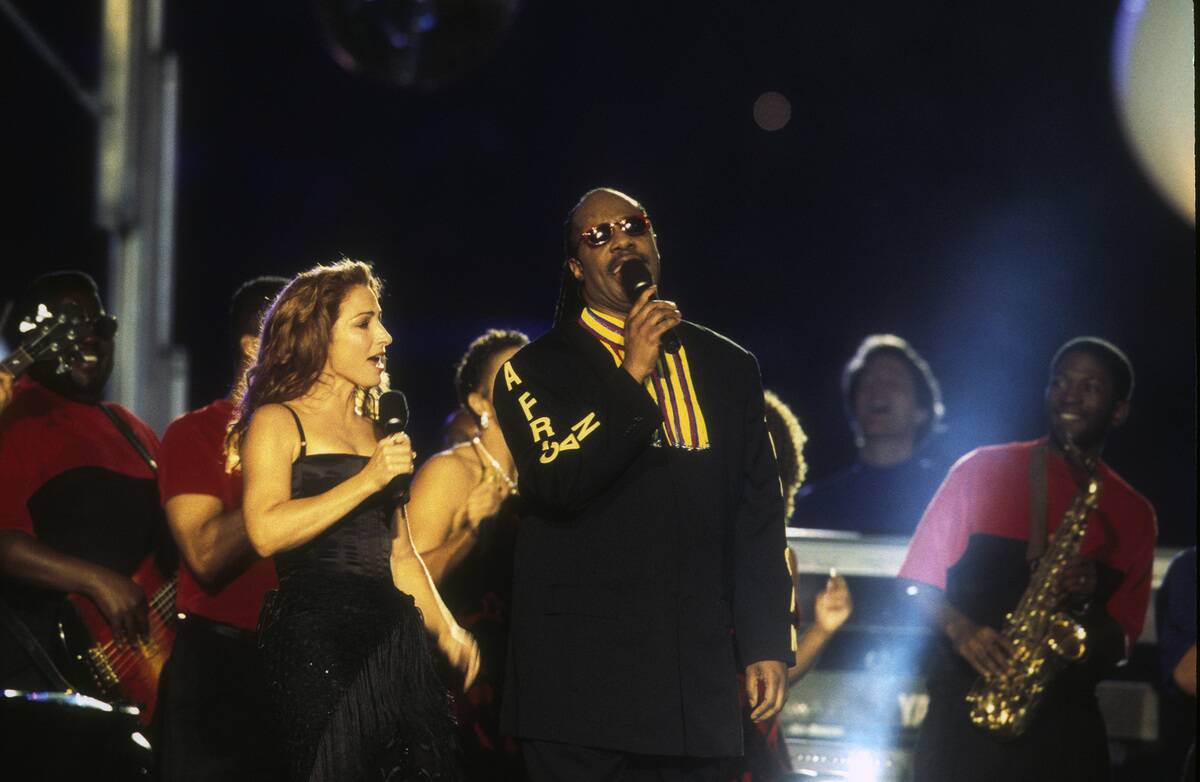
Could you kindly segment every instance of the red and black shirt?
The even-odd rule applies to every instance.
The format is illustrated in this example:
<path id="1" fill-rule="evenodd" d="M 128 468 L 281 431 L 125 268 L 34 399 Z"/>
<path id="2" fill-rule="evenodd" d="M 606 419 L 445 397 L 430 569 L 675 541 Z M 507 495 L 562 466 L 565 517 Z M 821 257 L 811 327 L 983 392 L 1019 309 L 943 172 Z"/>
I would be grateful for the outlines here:
<path id="1" fill-rule="evenodd" d="M 0 529 L 24 531 L 60 552 L 88 560 L 130 576 L 161 540 L 165 526 L 152 469 L 99 406 L 62 397 L 27 376 L 16 382 L 12 402 L 0 417 Z M 152 429 L 119 404 L 104 404 L 124 421 L 149 453 L 155 456 L 159 443 Z"/>
<path id="2" fill-rule="evenodd" d="M 164 505 L 173 497 L 189 494 L 207 495 L 220 499 L 224 514 L 239 509 L 242 503 L 242 477 L 240 472 L 230 473 L 225 472 L 225 436 L 235 408 L 228 400 L 220 399 L 203 408 L 184 414 L 171 423 L 165 432 L 159 458 L 159 491 Z M 200 584 L 185 563 L 181 563 L 176 607 L 181 611 L 247 629 L 255 629 L 264 595 L 278 584 L 272 560 L 260 559 L 219 589 L 211 590 Z"/>
<path id="3" fill-rule="evenodd" d="M 984 447 L 965 455 L 951 470 L 918 524 L 899 574 L 903 578 L 923 582 L 944 591 L 948 601 L 973 621 L 1001 628 L 1007 612 L 1015 608 L 1028 585 L 1031 568 L 1026 558 L 1031 512 L 1030 467 L 1033 450 L 1045 445 L 1045 440 Z M 1101 491 L 1098 509 L 1090 515 L 1080 554 L 1098 566 L 1095 618 L 1111 623 L 1116 647 L 1098 660 L 1120 658 L 1141 634 L 1149 599 L 1157 520 L 1152 505 L 1103 462 L 1098 469 Z M 1046 536 L 1054 534 L 1078 489 L 1069 464 L 1052 448 L 1046 450 Z M 959 686 L 974 679 L 967 667 L 953 660 Z"/>

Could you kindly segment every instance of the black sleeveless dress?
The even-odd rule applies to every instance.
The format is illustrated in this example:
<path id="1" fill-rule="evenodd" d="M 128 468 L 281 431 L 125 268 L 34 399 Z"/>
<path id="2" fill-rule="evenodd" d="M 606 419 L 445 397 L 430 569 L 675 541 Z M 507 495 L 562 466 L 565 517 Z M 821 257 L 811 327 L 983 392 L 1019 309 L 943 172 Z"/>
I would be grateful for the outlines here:
<path id="1" fill-rule="evenodd" d="M 348 782 L 352 780 L 457 780 L 453 715 L 448 691 L 438 677 L 421 616 L 411 596 L 395 589 L 389 563 L 393 502 L 384 492 L 373 496 L 309 542 L 275 556 L 280 588 L 266 597 L 259 623 L 259 641 L 270 691 L 288 755 L 291 779 L 312 782 Z M 301 440 L 300 456 L 292 468 L 292 499 L 322 494 L 363 469 L 368 457 L 351 454 L 306 455 L 304 434 L 297 416 Z"/>

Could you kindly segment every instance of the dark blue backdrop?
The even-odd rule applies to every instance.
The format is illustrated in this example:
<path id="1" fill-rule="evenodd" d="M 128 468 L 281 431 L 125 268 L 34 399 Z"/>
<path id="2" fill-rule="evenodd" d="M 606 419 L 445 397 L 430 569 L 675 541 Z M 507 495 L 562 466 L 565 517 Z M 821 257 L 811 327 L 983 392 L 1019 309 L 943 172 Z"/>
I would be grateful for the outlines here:
<path id="1" fill-rule="evenodd" d="M 766 382 L 794 406 L 809 434 L 811 475 L 827 474 L 853 457 L 837 389 L 839 368 L 865 333 L 890 330 L 908 337 L 930 361 L 945 387 L 949 450 L 1037 435 L 1046 362 L 1058 344 L 1077 333 L 1098 333 L 1125 347 L 1139 371 L 1134 416 L 1110 448 L 1109 461 L 1158 506 L 1164 543 L 1195 540 L 1195 231 L 1167 208 L 1139 171 L 1120 133 L 1111 95 L 1109 49 L 1116 4 L 995 3 L 809 4 L 738 0 L 664 4 L 617 0 L 599 5 L 529 0 L 493 61 L 470 78 L 434 94 L 410 94 L 348 75 L 329 58 L 315 16 L 303 4 L 275 2 L 170 4 L 170 37 L 180 54 L 183 92 L 178 204 L 178 341 L 192 353 L 194 403 L 223 394 L 229 370 L 224 337 L 227 296 L 242 279 L 262 273 L 290 273 L 341 254 L 373 260 L 388 281 L 387 319 L 396 337 L 396 381 L 412 398 L 418 450 L 431 451 L 437 423 L 453 403 L 450 366 L 470 338 L 487 326 L 546 327 L 559 281 L 561 216 L 583 190 L 603 183 L 628 191 L 648 205 L 660 235 L 668 290 L 689 317 L 726 333 L 758 354 Z M 5 93 L 6 290 L 16 289 L 45 267 L 82 266 L 104 277 L 103 240 L 90 228 L 94 143 L 91 123 L 6 24 L 0 24 L 0 79 Z M 40 4 L 18 4 L 87 79 L 96 80 L 98 3 Z M 751 105 L 767 89 L 783 93 L 793 105 L 790 124 L 771 134 L 755 126 Z"/>

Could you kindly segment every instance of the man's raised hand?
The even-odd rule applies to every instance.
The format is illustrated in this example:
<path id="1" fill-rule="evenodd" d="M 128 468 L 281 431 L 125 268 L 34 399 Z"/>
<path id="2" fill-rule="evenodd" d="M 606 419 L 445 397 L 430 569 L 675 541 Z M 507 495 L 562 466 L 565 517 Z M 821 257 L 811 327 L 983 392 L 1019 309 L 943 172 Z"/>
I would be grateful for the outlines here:
<path id="1" fill-rule="evenodd" d="M 650 300 L 658 286 L 648 286 L 633 304 L 625 323 L 625 355 L 622 367 L 640 384 L 651 374 L 659 358 L 661 339 L 666 332 L 680 323 L 683 317 L 674 302 L 662 300 Z"/>

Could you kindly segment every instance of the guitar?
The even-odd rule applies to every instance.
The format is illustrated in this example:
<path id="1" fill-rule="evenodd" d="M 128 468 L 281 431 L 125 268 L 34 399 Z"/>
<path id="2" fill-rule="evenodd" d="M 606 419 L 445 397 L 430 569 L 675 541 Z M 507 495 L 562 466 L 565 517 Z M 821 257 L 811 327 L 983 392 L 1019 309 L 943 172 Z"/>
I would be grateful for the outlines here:
<path id="1" fill-rule="evenodd" d="M 73 667 L 67 671 L 67 681 L 77 690 L 107 700 L 119 700 L 138 706 L 140 723 L 149 725 L 155 709 L 159 676 L 173 645 L 178 621 L 175 606 L 176 578 L 164 579 L 152 554 L 139 567 L 131 579 L 146 593 L 149 605 L 149 637 L 130 645 L 114 644 L 111 627 L 96 605 L 86 596 L 74 594 L 67 596 L 75 611 L 67 611 L 58 621 L 59 638 Z M 77 305 L 65 301 L 54 313 L 40 303 L 35 314 L 18 324 L 23 340 L 20 346 L 0 363 L 0 369 L 17 378 L 38 361 L 54 360 L 57 374 L 65 374 L 80 357 L 80 343 L 91 335 L 98 324 L 103 329 L 112 322 L 83 321 Z"/>
<path id="2" fill-rule="evenodd" d="M 177 576 L 165 579 L 154 556 L 150 555 L 139 567 L 131 578 L 146 594 L 149 605 L 149 637 L 130 644 L 114 643 L 111 627 L 96 605 L 87 596 L 72 594 L 67 597 L 74 610 L 73 614 L 59 619 L 59 634 L 68 657 L 76 669 L 67 675 L 73 683 L 87 682 L 80 690 L 105 700 L 126 702 L 140 708 L 139 721 L 145 726 L 150 725 L 156 705 L 159 677 L 173 646 L 178 626 L 176 607 Z"/>
<path id="3" fill-rule="evenodd" d="M 72 302 L 65 302 L 54 314 L 43 304 L 39 304 L 35 315 L 22 321 L 18 328 L 24 338 L 20 346 L 0 363 L 0 369 L 12 375 L 14 379 L 23 375 L 33 363 L 46 359 L 55 359 L 57 363 L 56 373 L 65 374 L 73 362 L 79 358 L 79 343 L 92 334 L 92 324 L 83 321 L 77 307 Z"/>

